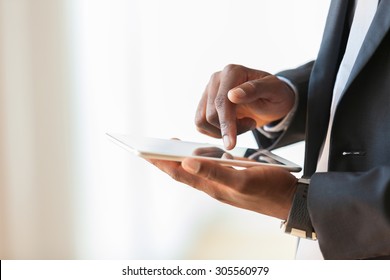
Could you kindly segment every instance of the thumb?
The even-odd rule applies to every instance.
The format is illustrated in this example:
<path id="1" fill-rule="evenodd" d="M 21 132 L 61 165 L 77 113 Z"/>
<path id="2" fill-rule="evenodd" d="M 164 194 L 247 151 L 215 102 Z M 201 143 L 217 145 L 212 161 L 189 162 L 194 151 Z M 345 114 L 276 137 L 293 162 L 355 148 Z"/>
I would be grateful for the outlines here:
<path id="1" fill-rule="evenodd" d="M 248 81 L 232 89 L 228 93 L 228 98 L 232 103 L 237 104 L 245 104 L 250 103 L 258 99 L 263 98 L 269 98 L 270 94 L 274 88 L 275 84 L 270 75 L 261 79 Z"/>

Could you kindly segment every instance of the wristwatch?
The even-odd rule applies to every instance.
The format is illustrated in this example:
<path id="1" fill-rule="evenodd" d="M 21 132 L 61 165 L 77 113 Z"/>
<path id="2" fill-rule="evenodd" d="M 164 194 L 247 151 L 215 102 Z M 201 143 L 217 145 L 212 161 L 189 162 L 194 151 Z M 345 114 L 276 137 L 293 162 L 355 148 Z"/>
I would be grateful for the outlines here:
<path id="1" fill-rule="evenodd" d="M 292 206 L 289 213 L 287 221 L 282 222 L 282 228 L 285 233 L 293 235 L 302 238 L 317 240 L 317 237 L 311 222 L 307 206 L 307 197 L 310 179 L 302 178 L 298 180 L 296 192 L 294 196 Z"/>

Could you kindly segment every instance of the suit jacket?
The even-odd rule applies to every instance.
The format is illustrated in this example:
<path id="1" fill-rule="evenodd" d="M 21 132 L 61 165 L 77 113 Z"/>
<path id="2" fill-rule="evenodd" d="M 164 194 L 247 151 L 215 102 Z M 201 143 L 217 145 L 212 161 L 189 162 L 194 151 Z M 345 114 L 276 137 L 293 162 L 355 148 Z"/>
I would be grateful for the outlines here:
<path id="1" fill-rule="evenodd" d="M 332 0 L 319 53 L 316 61 L 304 65 L 296 69 L 285 71 L 278 74 L 290 79 L 297 87 L 299 92 L 298 111 L 289 128 L 276 139 L 269 139 L 255 131 L 255 136 L 261 147 L 272 149 L 305 139 L 306 143 L 304 176 L 311 177 L 308 198 L 308 209 L 324 259 L 358 259 L 390 257 L 390 0 L 381 0 L 377 11 L 361 49 L 335 113 L 331 136 L 328 172 L 322 173 L 315 172 L 320 151 L 327 132 L 333 88 L 339 65 L 344 53 L 350 27 L 352 0 Z"/>

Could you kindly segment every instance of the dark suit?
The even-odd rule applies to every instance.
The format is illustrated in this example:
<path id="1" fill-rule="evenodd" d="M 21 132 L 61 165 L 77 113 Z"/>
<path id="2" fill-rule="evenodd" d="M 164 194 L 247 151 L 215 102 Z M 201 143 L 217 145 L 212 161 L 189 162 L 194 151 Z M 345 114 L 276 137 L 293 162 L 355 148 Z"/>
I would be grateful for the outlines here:
<path id="1" fill-rule="evenodd" d="M 360 259 L 390 256 L 390 30 L 390 0 L 381 0 L 378 9 L 359 54 L 335 114 L 331 135 L 328 173 L 315 173 L 318 157 L 327 132 L 333 88 L 339 65 L 344 53 L 351 21 L 351 1 L 343 0 L 332 0 L 323 38 L 318 57 L 314 63 L 309 63 L 299 68 L 279 73 L 289 79 L 297 86 L 299 93 L 299 102 L 298 111 L 289 128 L 279 138 L 271 140 L 256 132 L 255 135 L 261 147 L 275 148 L 305 139 L 306 145 L 304 175 L 311 178 L 308 197 L 308 209 L 324 259 Z"/>

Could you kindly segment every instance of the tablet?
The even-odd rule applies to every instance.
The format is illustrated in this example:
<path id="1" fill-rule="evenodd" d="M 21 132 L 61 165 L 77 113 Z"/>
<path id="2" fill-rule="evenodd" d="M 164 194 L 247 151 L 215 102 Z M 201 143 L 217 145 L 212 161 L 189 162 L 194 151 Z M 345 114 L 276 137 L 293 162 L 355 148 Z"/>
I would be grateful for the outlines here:
<path id="1" fill-rule="evenodd" d="M 188 157 L 206 159 L 216 161 L 224 165 L 237 167 L 268 166 L 275 166 L 287 169 L 292 172 L 297 172 L 301 171 L 301 167 L 266 150 L 261 150 L 250 148 L 236 147 L 231 150 L 225 150 L 223 146 L 204 143 L 191 142 L 171 139 L 164 139 L 118 134 L 107 134 L 111 140 L 128 150 L 143 158 L 177 161 L 181 161 Z"/>

